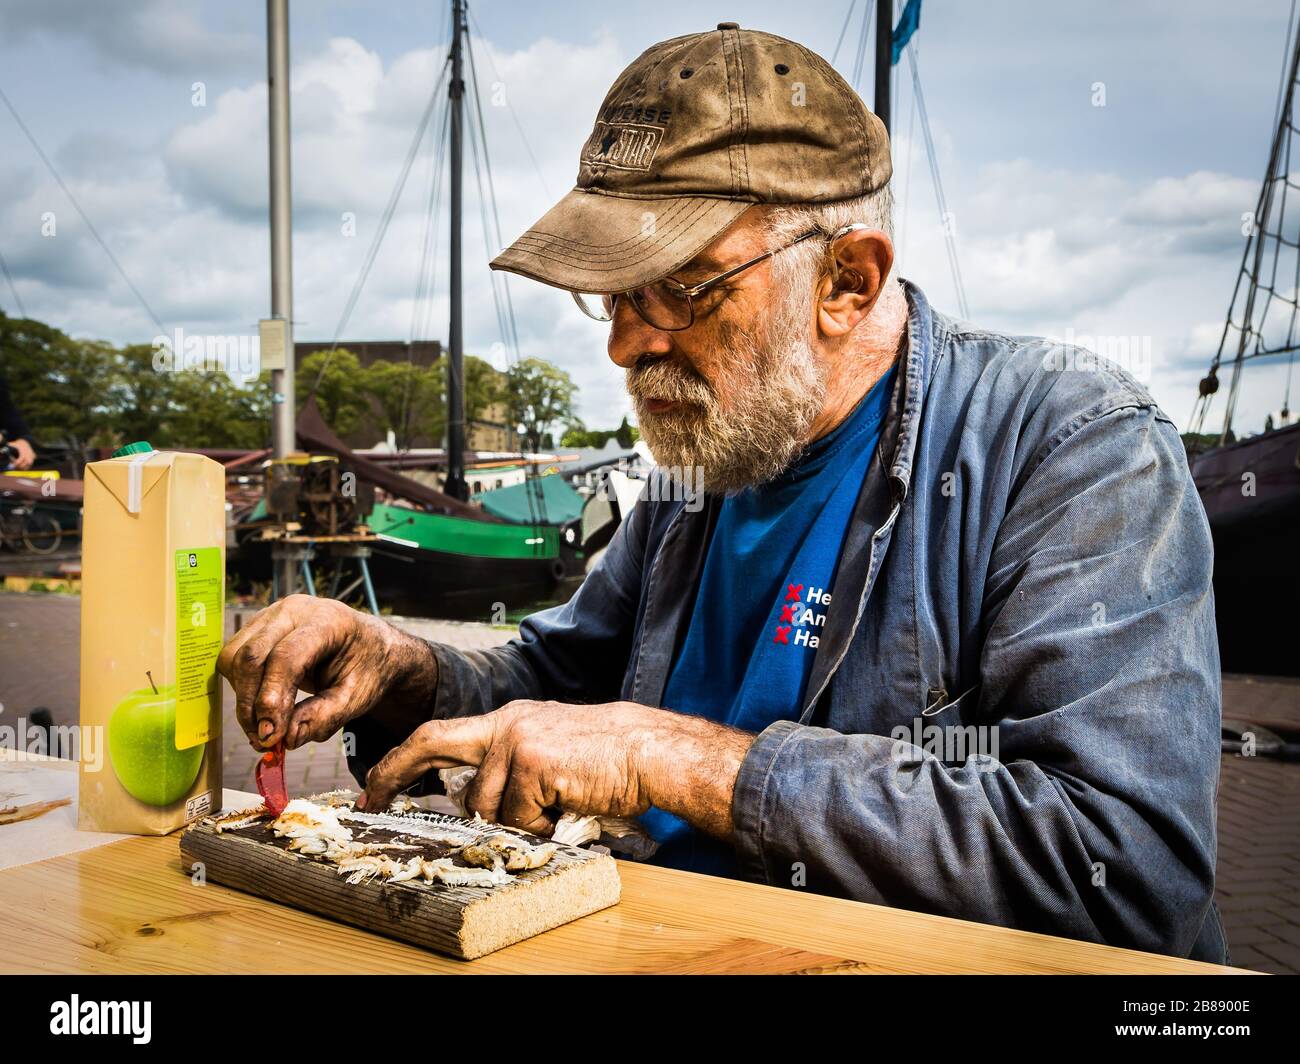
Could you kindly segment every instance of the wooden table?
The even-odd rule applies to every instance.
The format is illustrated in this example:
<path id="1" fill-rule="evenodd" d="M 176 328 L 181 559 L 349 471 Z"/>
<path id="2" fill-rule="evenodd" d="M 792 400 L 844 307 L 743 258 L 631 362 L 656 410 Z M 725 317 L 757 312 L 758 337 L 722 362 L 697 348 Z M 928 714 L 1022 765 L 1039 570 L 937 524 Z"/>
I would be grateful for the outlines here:
<path id="1" fill-rule="evenodd" d="M 0 870 L 0 972 L 51 973 L 816 973 L 1226 973 L 1234 969 L 632 863 L 620 862 L 624 898 L 616 906 L 470 963 L 453 960 L 216 885 L 193 883 L 180 864 L 177 834 L 164 837 L 136 837 Z"/>

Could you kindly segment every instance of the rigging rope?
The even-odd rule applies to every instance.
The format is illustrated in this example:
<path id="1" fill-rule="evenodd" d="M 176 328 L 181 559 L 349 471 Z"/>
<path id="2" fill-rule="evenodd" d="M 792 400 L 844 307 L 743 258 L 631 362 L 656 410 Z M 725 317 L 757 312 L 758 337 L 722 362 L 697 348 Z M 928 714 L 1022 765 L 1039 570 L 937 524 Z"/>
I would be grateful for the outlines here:
<path id="1" fill-rule="evenodd" d="M 858 0 L 851 0 L 849 7 L 847 12 L 835 47 L 832 55 L 831 66 L 835 65 L 849 25 Z"/>
<path id="2" fill-rule="evenodd" d="M 369 247 L 349 297 L 345 304 L 325 360 L 312 387 L 313 392 L 318 388 L 338 346 L 339 342 L 364 287 L 397 206 L 419 148 L 441 94 L 441 88 L 450 68 L 450 57 L 445 61 L 427 105 L 422 115 L 393 189 L 380 219 L 380 223 Z"/>
<path id="3" fill-rule="evenodd" d="M 504 98 L 506 107 L 510 114 L 520 138 L 531 161 L 544 193 L 548 201 L 554 199 L 550 192 L 544 175 L 524 129 L 507 93 Z M 498 83 L 504 84 L 504 80 L 497 69 L 490 46 L 485 49 L 489 65 Z M 466 9 L 473 27 L 478 35 L 486 41 L 486 36 L 481 29 L 472 9 L 467 5 Z M 466 40 L 470 42 L 470 35 L 466 34 Z M 473 64 L 473 59 L 471 54 L 471 67 Z"/>
<path id="4" fill-rule="evenodd" d="M 920 116 L 929 169 L 938 208 L 947 257 L 959 311 L 963 319 L 969 319 L 969 312 L 951 215 L 947 207 L 937 152 L 932 135 L 920 79 L 916 41 L 914 36 L 906 46 L 912 80 L 912 108 L 909 119 L 907 173 L 904 179 L 903 197 L 906 206 L 910 207 L 910 171 L 913 125 L 918 112 Z M 855 56 L 851 83 L 856 92 L 865 66 L 867 47 L 871 32 L 875 0 L 870 0 L 865 9 Z M 842 43 L 854 10 L 852 2 L 839 38 Z M 896 87 L 899 72 L 895 70 L 891 72 L 895 84 L 894 99 L 899 98 Z M 890 4 L 892 18 L 893 0 L 879 0 Z M 839 55 L 838 43 L 834 55 Z"/>
<path id="5" fill-rule="evenodd" d="M 133 282 L 116 256 L 96 228 L 76 198 L 61 177 L 5 93 L 0 88 L 0 98 L 3 102 L 49 172 L 73 206 L 91 234 L 142 307 L 156 326 L 160 335 L 167 331 L 150 305 Z"/>
<path id="6" fill-rule="evenodd" d="M 932 136 L 920 80 L 916 43 L 913 38 L 906 49 L 912 74 L 913 89 L 922 126 L 922 130 L 945 242 L 959 309 L 963 319 L 970 319 L 960 267 L 951 217 L 947 207 L 940 174 L 938 158 Z"/>
<path id="7" fill-rule="evenodd" d="M 469 123 L 471 151 L 479 194 L 480 215 L 486 252 L 490 256 L 503 245 L 498 211 L 477 73 L 472 36 L 465 34 L 471 74 L 470 80 L 476 122 Z M 519 362 L 519 347 L 517 327 L 512 305 L 507 275 L 501 275 L 504 303 L 497 288 L 496 270 L 489 274 L 498 327 L 507 359 L 507 371 Z M 535 468 L 524 462 L 524 492 L 529 511 L 532 544 L 534 556 L 542 553 L 544 542 L 540 527 L 547 517 L 545 505 Z M 488 195 L 483 194 L 485 173 Z M 479 155 L 480 147 L 482 152 L 481 167 Z"/>
<path id="8" fill-rule="evenodd" d="M 1289 394 L 1297 337 L 1296 329 L 1300 307 L 1300 255 L 1296 255 L 1293 283 L 1289 293 L 1278 291 L 1278 269 L 1283 247 L 1295 256 L 1300 242 L 1289 240 L 1283 232 L 1288 191 L 1293 183 L 1290 179 L 1292 137 L 1297 131 L 1294 125 L 1294 102 L 1300 68 L 1300 24 L 1297 20 L 1297 4 L 1293 0 L 1288 20 L 1289 54 L 1284 58 L 1283 71 L 1275 107 L 1275 127 L 1265 172 L 1217 349 L 1193 407 L 1188 430 L 1201 435 L 1218 385 L 1218 372 L 1228 347 L 1229 333 L 1236 332 L 1236 350 L 1220 436 L 1221 444 L 1228 441 L 1240 394 L 1244 362 L 1284 354 L 1288 356 L 1287 382 L 1284 394 L 1284 409 L 1289 409 Z M 1291 307 L 1284 336 L 1271 343 L 1265 335 L 1274 302 Z M 1263 276 L 1268 240 L 1274 241 L 1266 280 Z M 1234 317 L 1244 280 L 1246 287 L 1239 319 Z M 1257 296 L 1263 291 L 1262 310 L 1257 314 Z M 1282 192 L 1275 202 L 1277 186 Z"/>

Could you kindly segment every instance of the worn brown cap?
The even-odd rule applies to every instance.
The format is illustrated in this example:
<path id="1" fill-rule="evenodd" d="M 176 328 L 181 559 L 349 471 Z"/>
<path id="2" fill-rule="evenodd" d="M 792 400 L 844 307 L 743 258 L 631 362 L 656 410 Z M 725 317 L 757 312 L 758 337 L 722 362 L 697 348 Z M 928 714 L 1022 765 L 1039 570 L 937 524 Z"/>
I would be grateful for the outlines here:
<path id="1" fill-rule="evenodd" d="M 618 77 L 601 106 L 592 132 L 582 149 L 576 187 L 490 264 L 565 289 L 600 293 L 623 292 L 668 275 L 688 262 L 755 203 L 812 204 L 855 198 L 885 186 L 892 174 L 888 138 L 882 124 L 832 66 L 803 46 L 774 35 L 721 23 L 715 31 L 675 38 L 650 47 Z"/>

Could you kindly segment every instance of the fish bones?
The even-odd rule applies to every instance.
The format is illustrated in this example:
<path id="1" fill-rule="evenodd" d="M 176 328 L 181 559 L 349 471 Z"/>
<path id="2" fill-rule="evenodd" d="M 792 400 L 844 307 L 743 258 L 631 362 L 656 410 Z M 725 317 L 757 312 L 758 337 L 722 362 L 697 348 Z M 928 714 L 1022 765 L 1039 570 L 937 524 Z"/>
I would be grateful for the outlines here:
<path id="1" fill-rule="evenodd" d="M 377 877 L 392 883 L 419 880 L 451 886 L 500 886 L 512 881 L 511 873 L 541 868 L 559 848 L 556 843 L 531 844 L 524 839 L 491 827 L 477 818 L 473 827 L 440 826 L 376 814 L 361 814 L 337 805 L 320 806 L 307 799 L 294 799 L 269 827 L 276 836 L 289 839 L 288 850 L 332 861 L 349 883 L 356 884 Z M 434 858 L 392 856 L 392 851 L 419 849 L 416 845 L 392 840 L 368 842 L 355 838 L 343 819 L 363 824 L 362 835 L 376 826 L 391 827 L 417 837 L 453 847 L 450 855 Z M 459 856 L 468 866 L 456 864 L 452 856 Z"/>

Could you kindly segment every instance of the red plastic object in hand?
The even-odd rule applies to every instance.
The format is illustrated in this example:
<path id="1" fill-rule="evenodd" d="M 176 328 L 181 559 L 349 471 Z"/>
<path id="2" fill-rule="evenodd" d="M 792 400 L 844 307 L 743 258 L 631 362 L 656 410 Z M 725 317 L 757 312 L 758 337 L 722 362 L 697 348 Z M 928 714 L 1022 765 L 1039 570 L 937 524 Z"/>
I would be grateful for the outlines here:
<path id="1" fill-rule="evenodd" d="M 265 752 L 258 762 L 256 768 L 256 784 L 268 810 L 273 817 L 279 817 L 288 803 L 288 797 L 284 779 L 284 770 L 285 748 L 282 740 L 271 750 Z"/>

